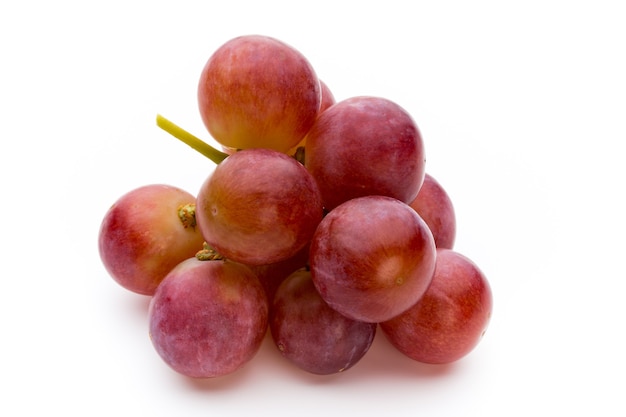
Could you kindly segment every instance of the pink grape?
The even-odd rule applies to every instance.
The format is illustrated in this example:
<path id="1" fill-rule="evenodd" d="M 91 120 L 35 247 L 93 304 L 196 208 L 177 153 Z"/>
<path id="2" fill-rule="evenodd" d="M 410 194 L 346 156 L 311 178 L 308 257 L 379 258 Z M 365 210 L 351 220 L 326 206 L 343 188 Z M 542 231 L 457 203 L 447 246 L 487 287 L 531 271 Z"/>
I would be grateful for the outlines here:
<path id="1" fill-rule="evenodd" d="M 257 148 L 238 151 L 221 162 L 203 184 L 197 198 L 196 216 L 199 227 L 207 243 L 228 259 L 250 265 L 263 265 L 282 261 L 291 257 L 308 244 L 323 214 L 320 194 L 316 182 L 304 166 L 288 155 L 268 149 Z"/>
<path id="2" fill-rule="evenodd" d="M 248 35 L 231 39 L 218 48 L 209 58 L 201 74 L 198 87 L 198 105 L 203 122 L 213 137 L 226 148 L 239 149 L 262 147 L 286 152 L 300 141 L 310 129 L 317 116 L 321 100 L 320 84 L 312 65 L 299 51 L 283 42 L 267 36 Z"/>
<path id="3" fill-rule="evenodd" d="M 199 230 L 195 225 L 194 210 L 196 199 L 193 195 L 179 188 L 161 184 L 154 184 L 140 187 L 129 192 L 119 198 L 108 210 L 101 223 L 98 240 L 99 254 L 104 266 L 114 280 L 123 287 L 133 292 L 145 295 L 153 295 L 158 285 L 171 269 L 183 260 L 193 256 L 203 246 L 203 238 Z"/>
<path id="4" fill-rule="evenodd" d="M 270 328 L 273 339 L 282 356 L 301 369 L 314 374 L 327 375 L 346 371 L 359 362 L 369 349 L 375 336 L 377 325 L 354 320 L 346 317 L 330 307 L 319 294 L 312 281 L 310 271 L 303 268 L 290 275 L 278 288 L 270 310 Z"/>
<path id="5" fill-rule="evenodd" d="M 491 288 L 483 272 L 467 257 L 449 249 L 438 249 L 435 272 L 430 287 L 417 303 L 408 310 L 386 322 L 380 324 L 381 328 L 390 341 L 400 352 L 417 361 L 435 364 L 451 363 L 466 355 L 476 347 L 486 330 L 491 316 L 493 303 Z"/>
<path id="6" fill-rule="evenodd" d="M 430 283 L 435 265 L 436 250 L 433 237 L 426 224 L 414 210 L 401 201 L 386 196 L 366 196 L 350 200 L 333 209 L 321 222 L 312 239 L 310 251 L 310 267 L 315 285 L 324 300 L 333 308 L 350 318 L 367 322 L 379 322 L 387 320 L 401 313 L 417 302 Z"/>
<path id="7" fill-rule="evenodd" d="M 241 368 L 256 355 L 267 331 L 268 321 L 268 303 L 262 286 L 250 269 L 243 265 L 225 260 L 200 261 L 194 257 L 184 261 L 171 271 L 158 288 L 149 305 L 149 334 L 156 351 L 166 364 L 180 374 L 195 378 L 209 378 L 227 375 Z"/>
<path id="8" fill-rule="evenodd" d="M 397 104 L 387 99 L 376 97 L 354 97 L 338 102 L 321 113 L 306 137 L 305 165 L 319 184 L 325 208 L 329 210 L 350 199 L 368 195 L 384 195 L 409 203 L 415 198 L 422 184 L 425 173 L 425 154 L 422 138 L 417 126 L 409 113 Z"/>
<path id="9" fill-rule="evenodd" d="M 441 248 L 453 249 L 456 235 L 456 218 L 453 204 L 448 194 L 438 181 L 426 172 L 423 184 L 417 196 L 409 205 L 417 211 L 429 227 L 434 236 L 436 247 Z"/>

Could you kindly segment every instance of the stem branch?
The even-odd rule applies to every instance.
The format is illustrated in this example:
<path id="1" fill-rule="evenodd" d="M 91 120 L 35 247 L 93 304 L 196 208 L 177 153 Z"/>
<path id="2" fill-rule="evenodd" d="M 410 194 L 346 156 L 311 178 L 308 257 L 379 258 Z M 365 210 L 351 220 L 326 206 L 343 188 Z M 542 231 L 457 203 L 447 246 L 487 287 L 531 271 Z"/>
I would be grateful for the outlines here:
<path id="1" fill-rule="evenodd" d="M 170 121 L 157 113 L 156 123 L 157 121 L 157 126 L 169 133 L 173 136 L 197 151 L 215 163 L 215 164 L 219 164 L 229 155 L 218 150 Z"/>

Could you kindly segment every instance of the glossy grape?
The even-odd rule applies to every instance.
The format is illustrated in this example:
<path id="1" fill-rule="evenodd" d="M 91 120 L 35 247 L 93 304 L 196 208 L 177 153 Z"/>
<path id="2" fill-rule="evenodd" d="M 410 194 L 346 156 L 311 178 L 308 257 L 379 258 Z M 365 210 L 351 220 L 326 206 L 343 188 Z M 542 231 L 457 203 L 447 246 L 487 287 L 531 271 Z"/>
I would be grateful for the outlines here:
<path id="1" fill-rule="evenodd" d="M 293 47 L 271 37 L 256 35 L 248 35 L 232 39 L 220 46 L 209 58 L 201 74 L 198 87 L 198 102 L 200 114 L 205 125 L 213 137 L 226 148 L 241 149 L 261 147 L 286 152 L 300 141 L 310 129 L 319 111 L 321 99 L 320 84 L 314 69 L 305 57 Z"/>
<path id="2" fill-rule="evenodd" d="M 111 277 L 123 287 L 131 291 L 145 295 L 152 295 L 161 281 L 178 263 L 192 256 L 202 248 L 203 238 L 199 230 L 195 225 L 194 210 L 196 200 L 193 195 L 177 187 L 161 184 L 141 186 L 123 195 L 109 208 L 101 223 L 98 240 L 100 258 Z"/>
<path id="3" fill-rule="evenodd" d="M 231 261 L 200 261 L 194 257 L 180 263 L 162 282 L 149 304 L 149 330 L 151 340 L 158 354 L 172 369 L 186 376 L 197 378 L 210 378 L 230 374 L 243 366 L 255 356 L 267 331 L 268 319 L 268 303 L 262 286 L 249 268 Z"/>
<path id="4" fill-rule="evenodd" d="M 435 178 L 426 173 L 423 184 L 417 196 L 409 205 L 417 211 L 429 227 L 433 235 L 437 248 L 442 248 L 453 249 L 456 235 L 456 218 L 453 204 L 447 192 Z"/>
<path id="5" fill-rule="evenodd" d="M 367 323 L 347 318 L 333 309 L 322 299 L 314 285 L 309 271 L 302 269 L 289 276 L 278 288 L 271 308 L 270 329 L 275 344 L 283 356 L 299 368 L 314 374 L 327 375 L 346 371 L 359 362 L 369 349 L 375 336 L 377 325 L 373 323 Z"/>
<path id="6" fill-rule="evenodd" d="M 435 265 L 436 250 L 433 237 L 426 224 L 415 211 L 406 204 L 393 198 L 381 196 L 368 196 L 350 200 L 335 208 L 323 219 L 313 237 L 310 250 L 310 266 L 314 283 L 324 300 L 333 308 L 350 318 L 368 322 L 378 322 L 390 319 L 404 311 L 417 302 L 430 283 Z"/>
<path id="7" fill-rule="evenodd" d="M 323 215 L 320 192 L 315 181 L 304 166 L 288 155 L 273 150 L 257 148 L 238 151 L 223 161 L 206 180 L 198 193 L 196 215 L 198 225 L 206 241 L 226 258 L 249 265 L 263 265 L 282 261 L 291 257 L 308 244 Z"/>
<path id="8" fill-rule="evenodd" d="M 305 165 L 317 181 L 322 195 L 324 207 L 329 210 L 350 199 L 368 195 L 380 195 L 392 197 L 408 203 L 415 198 L 422 184 L 425 172 L 425 152 L 420 132 L 410 114 L 397 104 L 387 99 L 376 97 L 353 97 L 336 103 L 321 114 L 306 137 Z"/>
<path id="9" fill-rule="evenodd" d="M 491 316 L 493 305 L 491 288 L 484 274 L 475 263 L 465 256 L 455 251 L 447 249 L 438 249 L 435 272 L 430 287 L 417 303 L 405 312 L 381 324 L 381 328 L 393 345 L 400 351 L 412 359 L 426 363 L 441 364 L 453 362 L 468 354 L 479 342 L 487 328 Z"/>

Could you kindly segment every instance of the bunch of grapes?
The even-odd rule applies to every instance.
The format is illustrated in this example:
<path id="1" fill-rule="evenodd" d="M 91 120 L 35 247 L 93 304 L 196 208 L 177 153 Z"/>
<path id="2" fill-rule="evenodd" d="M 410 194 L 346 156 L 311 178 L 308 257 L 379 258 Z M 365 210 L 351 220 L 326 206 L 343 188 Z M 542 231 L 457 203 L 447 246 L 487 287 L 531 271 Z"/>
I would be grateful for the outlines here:
<path id="1" fill-rule="evenodd" d="M 367 353 L 379 328 L 398 351 L 419 362 L 443 364 L 458 360 L 476 347 L 488 324 L 493 304 L 489 283 L 475 263 L 453 249 L 457 224 L 452 203 L 444 188 L 425 171 L 424 142 L 412 116 L 398 104 L 382 97 L 356 96 L 337 102 L 327 85 L 319 79 L 310 62 L 296 49 L 270 36 L 240 36 L 225 43 L 212 54 L 201 72 L 198 88 L 199 113 L 209 133 L 223 147 L 219 151 L 159 115 L 156 124 L 218 164 L 195 195 L 174 186 L 155 184 L 137 188 L 120 197 L 105 214 L 99 233 L 99 251 L 104 266 L 115 281 L 128 290 L 151 297 L 149 308 L 149 336 L 159 356 L 174 370 L 189 377 L 206 378 L 230 374 L 252 360 L 268 332 L 281 355 L 302 370 L 322 376 L 351 369 Z"/>

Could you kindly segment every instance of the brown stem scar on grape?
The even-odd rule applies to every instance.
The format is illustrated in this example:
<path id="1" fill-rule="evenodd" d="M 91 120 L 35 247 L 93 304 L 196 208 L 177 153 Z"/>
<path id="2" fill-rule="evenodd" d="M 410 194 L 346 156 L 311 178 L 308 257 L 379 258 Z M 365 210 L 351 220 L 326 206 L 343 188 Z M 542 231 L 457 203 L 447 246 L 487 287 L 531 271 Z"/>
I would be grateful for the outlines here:
<path id="1" fill-rule="evenodd" d="M 189 204 L 182 205 L 178 207 L 178 215 L 184 228 L 190 228 L 195 229 L 196 225 L 195 208 L 195 204 L 191 203 L 187 203 Z"/>
<path id="2" fill-rule="evenodd" d="M 203 249 L 197 252 L 195 256 L 198 260 L 203 261 L 218 260 L 222 260 L 226 259 L 213 248 L 208 244 L 204 241 Z"/>

